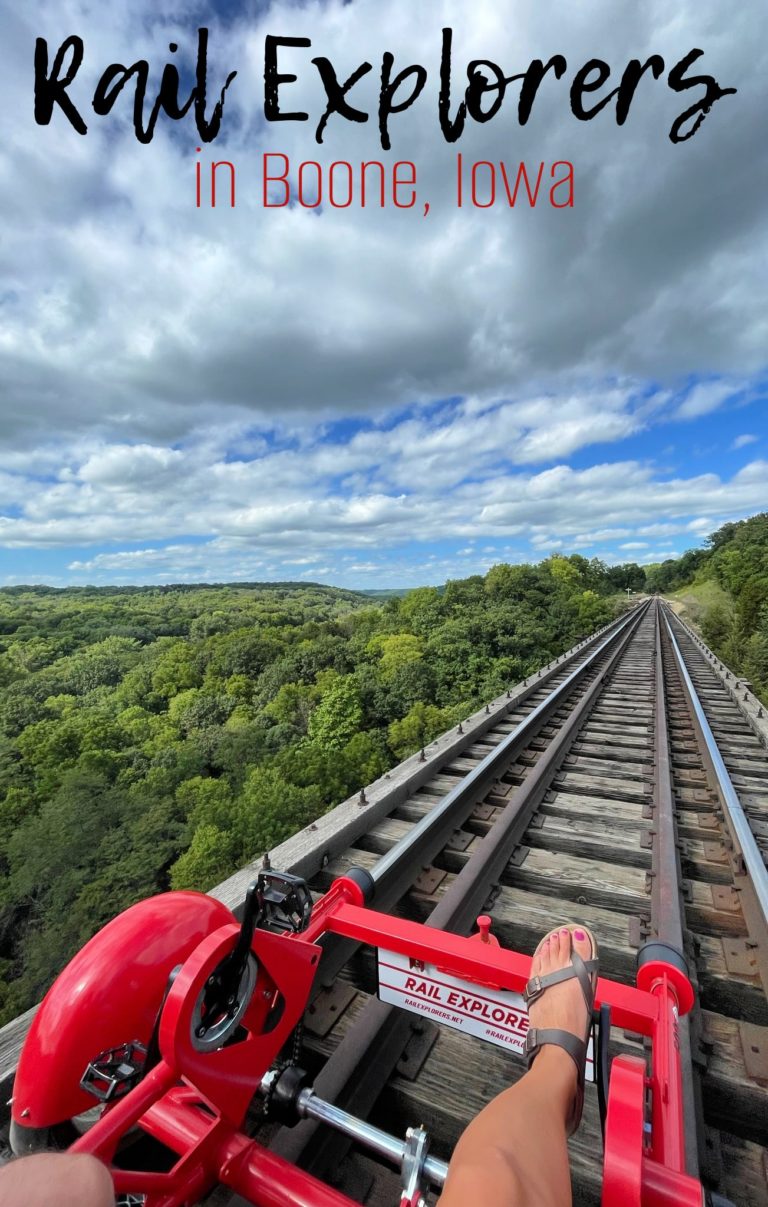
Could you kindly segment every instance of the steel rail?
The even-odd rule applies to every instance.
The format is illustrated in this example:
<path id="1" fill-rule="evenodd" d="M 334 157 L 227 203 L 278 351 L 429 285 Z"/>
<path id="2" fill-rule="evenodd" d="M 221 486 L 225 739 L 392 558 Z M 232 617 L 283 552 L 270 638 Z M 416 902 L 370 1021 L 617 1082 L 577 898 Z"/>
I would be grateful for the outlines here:
<path id="1" fill-rule="evenodd" d="M 427 924 L 439 929 L 459 932 L 472 924 L 488 896 L 490 888 L 498 879 L 524 834 L 534 813 L 551 785 L 553 775 L 568 752 L 604 687 L 645 615 L 645 610 L 634 617 L 634 625 L 621 631 L 623 635 L 606 664 L 599 672 L 525 780 L 512 794 L 501 815 L 483 840 L 475 854 L 466 863 L 427 920 Z"/>
<path id="2" fill-rule="evenodd" d="M 386 854 L 369 869 L 375 885 L 374 905 L 379 911 L 391 909 L 412 884 L 415 877 L 447 844 L 452 833 L 464 824 L 473 810 L 520 752 L 527 746 L 553 714 L 563 705 L 572 690 L 593 668 L 597 659 L 632 626 L 638 625 L 650 606 L 650 601 L 641 605 L 624 617 L 569 675 L 556 687 L 467 775 Z M 338 974 L 350 958 L 355 946 L 350 940 L 328 935 L 322 942 L 323 954 L 317 984 L 326 985 Z"/>
<path id="3" fill-rule="evenodd" d="M 666 613 L 664 620 L 678 668 L 710 762 L 734 837 L 739 846 L 747 873 L 762 916 L 763 924 L 768 926 L 768 871 L 719 749 Z"/>
<path id="4" fill-rule="evenodd" d="M 652 860 L 653 872 L 651 896 L 651 926 L 656 938 L 684 955 L 685 928 L 682 895 L 682 877 L 674 806 L 669 734 L 661 637 L 660 607 L 657 601 L 654 606 L 654 672 L 655 688 L 654 733 L 655 764 L 654 771 L 654 811 Z M 680 1053 L 685 1127 L 687 1172 L 698 1178 L 699 1164 L 698 1136 L 703 1135 L 703 1112 L 700 1099 L 700 1088 L 694 1077 L 691 1030 L 689 1016 L 679 1018 Z"/>
<path id="5" fill-rule="evenodd" d="M 599 649 L 614 643 L 616 647 L 524 782 L 515 790 L 499 818 L 427 919 L 428 926 L 460 933 L 470 925 L 508 861 L 550 785 L 553 776 L 589 714 L 596 699 L 644 617 L 649 605 L 642 605 Z M 317 1093 L 360 1116 L 369 1113 L 409 1039 L 414 1021 L 403 1011 L 372 998 L 314 1080 Z M 315 1122 L 306 1120 L 290 1131 L 282 1128 L 270 1145 L 272 1150 L 320 1177 L 338 1166 L 347 1144 L 338 1135 L 319 1133 Z"/>
<path id="6" fill-rule="evenodd" d="M 458 784 L 448 792 L 441 802 L 427 814 L 377 862 L 371 872 L 376 888 L 376 904 L 378 905 L 382 891 L 395 872 L 401 869 L 409 853 L 417 849 L 421 860 L 430 859 L 444 844 L 446 838 L 456 826 L 455 816 L 456 806 L 466 801 L 467 797 L 485 793 L 489 779 L 494 781 L 498 767 L 508 764 L 523 742 L 529 742 L 541 720 L 547 719 L 553 708 L 569 690 L 636 616 L 633 612 L 602 642 L 542 701 Z"/>

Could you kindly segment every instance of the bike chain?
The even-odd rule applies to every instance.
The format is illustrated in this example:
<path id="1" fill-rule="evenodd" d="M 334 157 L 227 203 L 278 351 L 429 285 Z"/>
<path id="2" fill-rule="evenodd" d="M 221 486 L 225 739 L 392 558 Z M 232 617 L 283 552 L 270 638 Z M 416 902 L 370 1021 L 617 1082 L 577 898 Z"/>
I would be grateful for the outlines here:
<path id="1" fill-rule="evenodd" d="M 276 1063 L 273 1067 L 277 1074 L 264 1096 L 262 1111 L 262 1117 L 266 1122 L 269 1118 L 272 1096 L 278 1079 L 287 1068 L 299 1065 L 303 1041 L 304 1019 L 303 1016 L 297 1024 L 293 1032 L 291 1053 L 288 1059 Z"/>

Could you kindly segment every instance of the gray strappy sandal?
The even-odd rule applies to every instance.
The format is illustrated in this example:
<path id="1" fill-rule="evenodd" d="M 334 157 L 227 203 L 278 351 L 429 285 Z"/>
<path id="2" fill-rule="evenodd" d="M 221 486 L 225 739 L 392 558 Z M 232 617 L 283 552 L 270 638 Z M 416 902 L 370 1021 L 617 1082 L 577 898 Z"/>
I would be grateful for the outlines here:
<path id="1" fill-rule="evenodd" d="M 524 1051 L 529 1069 L 542 1046 L 549 1044 L 561 1047 L 571 1056 L 578 1070 L 577 1093 L 566 1124 L 567 1135 L 571 1136 L 580 1124 L 583 1108 L 586 1058 L 599 966 L 598 948 L 595 937 L 587 927 L 579 924 L 578 928 L 586 933 L 591 943 L 592 957 L 585 961 L 572 946 L 570 965 L 543 976 L 534 976 L 526 985 L 523 996 L 527 1007 L 534 1002 L 550 987 L 575 977 L 579 982 L 587 1008 L 587 1025 L 584 1040 L 570 1032 L 558 1028 L 538 1029 L 531 1026 L 527 1032 Z M 557 926 L 541 940 L 536 950 L 537 954 L 549 936 L 563 929 Z M 571 933 L 576 928 L 570 926 Z"/>

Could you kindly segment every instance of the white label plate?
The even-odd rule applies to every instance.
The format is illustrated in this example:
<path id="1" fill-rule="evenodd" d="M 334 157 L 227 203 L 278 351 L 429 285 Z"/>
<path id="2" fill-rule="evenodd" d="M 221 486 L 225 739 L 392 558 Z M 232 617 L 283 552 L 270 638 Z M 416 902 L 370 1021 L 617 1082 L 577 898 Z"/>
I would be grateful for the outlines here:
<path id="1" fill-rule="evenodd" d="M 431 965 L 400 954 L 378 948 L 379 999 L 418 1014 L 522 1055 L 529 1024 L 527 1011 L 522 996 L 510 991 L 492 988 L 457 978 Z M 590 1035 L 586 1074 L 588 1080 L 594 1080 L 593 1040 Z"/>

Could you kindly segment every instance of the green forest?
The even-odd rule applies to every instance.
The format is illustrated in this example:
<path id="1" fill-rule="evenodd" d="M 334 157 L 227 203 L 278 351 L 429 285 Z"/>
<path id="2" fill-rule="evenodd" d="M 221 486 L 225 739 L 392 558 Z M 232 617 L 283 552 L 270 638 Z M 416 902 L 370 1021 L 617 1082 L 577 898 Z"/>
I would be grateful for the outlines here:
<path id="1" fill-rule="evenodd" d="M 611 567 L 578 556 L 552 557 L 538 565 L 497 565 L 486 574 L 379 599 L 328 587 L 292 583 L 158 588 L 11 588 L 0 591 L 0 1021 L 7 1021 L 37 1000 L 69 957 L 106 921 L 131 903 L 172 886 L 206 889 L 362 787 L 498 693 L 613 617 L 627 587 L 642 589 L 645 574 L 635 566 Z"/>
<path id="2" fill-rule="evenodd" d="M 648 590 L 675 595 L 683 602 L 708 645 L 734 670 L 752 683 L 755 693 L 768 704 L 768 513 L 761 513 L 741 522 L 727 523 L 709 537 L 706 548 L 688 551 L 679 559 L 666 561 L 647 570 Z"/>
<path id="3" fill-rule="evenodd" d="M 704 548 L 646 569 L 557 554 L 535 565 L 496 565 L 486 574 L 414 591 L 365 594 L 312 584 L 280 583 L 142 588 L 9 588 L 0 590 L 0 1022 L 8 1021 L 37 1000 L 69 957 L 107 920 L 136 900 L 171 887 L 205 889 L 271 848 L 615 615 L 626 604 L 625 591 L 657 591 L 680 599 L 715 651 L 768 698 L 768 514 L 715 531 Z"/>

